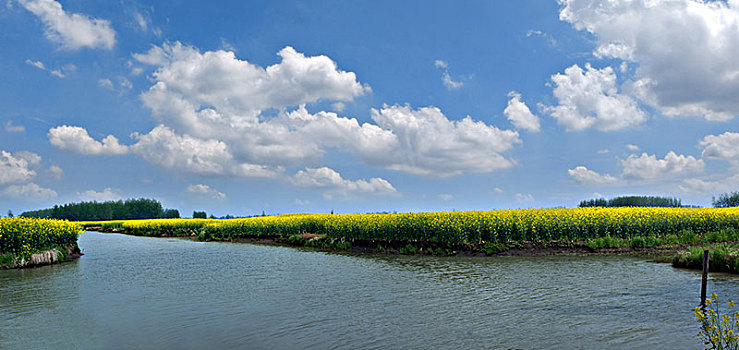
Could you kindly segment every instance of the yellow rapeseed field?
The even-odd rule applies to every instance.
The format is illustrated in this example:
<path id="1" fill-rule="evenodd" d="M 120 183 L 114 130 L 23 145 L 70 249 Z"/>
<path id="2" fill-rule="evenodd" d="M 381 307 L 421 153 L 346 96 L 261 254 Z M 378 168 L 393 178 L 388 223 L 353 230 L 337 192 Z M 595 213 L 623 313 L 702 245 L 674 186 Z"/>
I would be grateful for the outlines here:
<path id="1" fill-rule="evenodd" d="M 544 240 L 585 240 L 608 236 L 616 238 L 655 237 L 678 233 L 689 230 L 696 234 L 702 234 L 728 228 L 739 229 L 739 208 L 656 208 L 630 207 L 612 208 L 590 207 L 586 208 L 525 209 L 485 211 L 412 213 L 392 214 L 355 214 L 339 215 L 317 214 L 296 214 L 223 220 L 211 219 L 163 219 L 120 221 L 100 223 L 86 223 L 86 225 L 102 225 L 104 231 L 115 230 L 126 233 L 140 235 L 203 235 L 207 238 L 224 239 L 265 236 L 279 236 L 309 233 L 324 234 L 328 237 L 347 240 L 417 242 L 470 243 Z"/>
<path id="2" fill-rule="evenodd" d="M 59 220 L 24 218 L 0 218 L 0 253 L 11 253 L 18 256 L 28 256 L 35 251 L 46 250 L 61 246 L 66 246 L 75 244 L 82 231 L 82 226 L 77 223 Z"/>

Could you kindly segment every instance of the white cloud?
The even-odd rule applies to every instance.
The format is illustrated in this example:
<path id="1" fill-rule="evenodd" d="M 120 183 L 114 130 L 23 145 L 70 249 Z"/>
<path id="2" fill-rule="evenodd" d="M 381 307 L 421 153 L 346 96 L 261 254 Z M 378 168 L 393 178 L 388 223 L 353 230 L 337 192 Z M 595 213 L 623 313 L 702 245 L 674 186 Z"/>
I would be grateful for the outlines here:
<path id="1" fill-rule="evenodd" d="M 540 30 L 537 30 L 531 29 L 527 31 L 526 36 L 527 37 L 537 36 L 546 39 L 549 46 L 553 47 L 557 46 L 557 41 L 551 36 L 544 32 Z"/>
<path id="2" fill-rule="evenodd" d="M 608 149 L 601 149 L 597 151 L 597 154 L 606 154 L 610 153 L 610 150 Z"/>
<path id="3" fill-rule="evenodd" d="M 569 22 L 577 29 L 592 33 L 596 40 L 595 56 L 615 58 L 638 63 L 634 79 L 626 84 L 625 89 L 669 116 L 701 116 L 710 120 L 728 120 L 739 114 L 739 62 L 736 58 L 739 54 L 739 1 L 652 0 L 648 1 L 615 0 L 606 2 L 591 0 L 560 0 L 561 8 L 560 19 Z"/>
<path id="4" fill-rule="evenodd" d="M 521 203 L 525 203 L 534 202 L 535 200 L 534 196 L 532 194 L 516 193 L 514 196 L 517 202 Z"/>
<path id="5" fill-rule="evenodd" d="M 88 190 L 81 192 L 76 193 L 78 198 L 83 201 L 96 201 L 100 202 L 111 201 L 122 199 L 121 190 L 115 190 L 107 186 L 103 191 Z"/>
<path id="6" fill-rule="evenodd" d="M 166 168 L 185 171 L 198 174 L 226 174 L 244 177 L 275 177 L 281 169 L 259 165 L 239 162 L 234 159 L 226 144 L 218 140 L 212 139 L 205 140 L 192 137 L 188 135 L 179 135 L 165 126 L 161 125 L 156 127 L 149 133 L 144 135 L 134 134 L 133 137 L 139 141 L 130 147 L 132 152 L 140 155 L 148 161 Z"/>
<path id="7" fill-rule="evenodd" d="M 640 148 L 636 145 L 632 144 L 627 144 L 626 147 L 629 151 L 638 151 L 639 149 Z"/>
<path id="8" fill-rule="evenodd" d="M 729 162 L 734 166 L 739 166 L 739 133 L 727 132 L 719 135 L 708 135 L 698 144 L 703 148 L 702 157 L 705 158 L 721 159 Z"/>
<path id="9" fill-rule="evenodd" d="M 564 74 L 557 73 L 550 78 L 555 85 L 553 93 L 559 104 L 555 106 L 547 106 L 543 109 L 551 114 L 557 121 L 569 131 L 575 131 L 590 128 L 595 128 L 602 131 L 609 131 L 618 130 L 640 124 L 646 120 L 646 115 L 632 98 L 618 92 L 616 74 L 610 66 L 599 70 L 587 63 L 584 70 L 576 64 L 566 69 Z"/>
<path id="10" fill-rule="evenodd" d="M 583 166 L 578 166 L 573 169 L 568 169 L 568 173 L 573 179 L 579 183 L 584 184 L 607 184 L 614 183 L 618 180 L 616 178 L 608 174 L 602 175 L 594 171 L 590 170 Z"/>
<path id="11" fill-rule="evenodd" d="M 441 60 L 435 60 L 434 65 L 436 68 L 443 69 L 442 77 L 442 81 L 445 87 L 449 90 L 455 90 L 459 89 L 463 86 L 463 82 L 453 80 L 450 75 L 448 71 L 448 62 Z"/>
<path id="12" fill-rule="evenodd" d="M 12 121 L 9 120 L 4 123 L 4 128 L 6 132 L 23 132 L 25 131 L 25 127 L 21 125 L 14 125 Z"/>
<path id="13" fill-rule="evenodd" d="M 33 61 L 29 59 L 26 59 L 25 62 L 27 64 L 35 67 L 42 70 L 46 70 L 46 68 L 43 62 L 39 61 Z"/>
<path id="14" fill-rule="evenodd" d="M 50 129 L 47 135 L 52 145 L 62 150 L 69 151 L 74 153 L 90 155 L 120 155 L 128 152 L 128 146 L 119 144 L 118 139 L 111 135 L 106 136 L 102 141 L 102 143 L 97 141 L 90 137 L 86 129 L 81 127 L 64 125 Z"/>
<path id="15" fill-rule="evenodd" d="M 64 49 L 98 48 L 111 49 L 115 43 L 115 33 L 108 20 L 92 18 L 86 15 L 77 13 L 69 13 L 64 10 L 59 2 L 52 0 L 19 0 L 21 5 L 38 17 L 43 22 L 46 27 L 46 37 L 51 41 L 59 43 Z"/>
<path id="16" fill-rule="evenodd" d="M 445 69 L 448 68 L 448 63 L 442 60 L 435 60 L 434 62 L 434 66 L 437 68 Z"/>
<path id="17" fill-rule="evenodd" d="M 504 111 L 504 114 L 508 120 L 512 122 L 515 128 L 536 132 L 540 131 L 540 123 L 539 118 L 532 114 L 527 105 L 521 101 L 521 95 L 515 91 L 511 91 L 508 95 L 510 99 L 509 100 L 507 106 Z"/>
<path id="18" fill-rule="evenodd" d="M 298 171 L 291 179 L 292 183 L 298 187 L 324 189 L 324 197 L 331 198 L 335 195 L 346 196 L 364 194 L 389 195 L 397 194 L 397 190 L 386 180 L 381 178 L 371 178 L 369 181 L 365 180 L 353 180 L 343 179 L 341 175 L 336 171 L 328 167 L 308 168 Z"/>
<path id="19" fill-rule="evenodd" d="M 499 194 L 504 192 L 504 190 L 498 187 L 495 187 L 493 190 L 494 192 Z"/>
<path id="20" fill-rule="evenodd" d="M 692 156 L 678 155 L 674 151 L 669 151 L 663 159 L 657 159 L 655 155 L 650 155 L 643 153 L 639 157 L 631 155 L 620 163 L 624 166 L 622 175 L 624 179 L 634 179 L 638 180 L 647 179 L 662 179 L 681 174 L 702 172 L 704 168 L 704 163 L 702 159 L 697 159 Z"/>
<path id="21" fill-rule="evenodd" d="M 678 155 L 674 151 L 669 151 L 663 159 L 659 159 L 654 155 L 650 155 L 642 152 L 641 156 L 631 155 L 627 158 L 620 161 L 622 168 L 622 172 L 619 177 L 615 177 L 608 174 L 602 175 L 583 166 L 577 166 L 576 168 L 568 170 L 568 174 L 579 183 L 586 184 L 611 184 L 626 180 L 644 181 L 647 180 L 661 180 L 680 175 L 703 172 L 704 167 L 704 163 L 702 159 L 697 159 L 692 156 Z"/>
<path id="22" fill-rule="evenodd" d="M 436 196 L 443 201 L 450 201 L 455 198 L 454 197 L 454 196 L 450 194 L 440 194 Z"/>
<path id="23" fill-rule="evenodd" d="M 0 153 L 0 185 L 24 182 L 28 181 L 36 175 L 35 171 L 30 169 L 29 166 L 33 164 L 37 164 L 40 160 L 39 156 L 29 152 L 22 153 L 18 151 L 15 155 L 9 152 L 2 150 Z"/>
<path id="24" fill-rule="evenodd" d="M 198 197 L 211 199 L 218 200 L 222 200 L 226 199 L 226 195 L 207 185 L 201 184 L 194 185 L 189 185 L 185 191 L 189 194 Z"/>
<path id="25" fill-rule="evenodd" d="M 64 172 L 62 168 L 56 165 L 51 165 L 48 170 L 51 175 L 55 178 L 57 179 L 61 179 L 63 176 Z"/>
<path id="26" fill-rule="evenodd" d="M 133 16 L 136 23 L 138 25 L 138 29 L 143 32 L 146 32 L 148 28 L 148 20 L 142 14 L 138 12 L 134 12 Z"/>
<path id="27" fill-rule="evenodd" d="M 98 80 L 98 85 L 105 88 L 112 90 L 114 89 L 113 84 L 111 80 L 107 78 L 103 78 L 103 79 Z"/>
<path id="28" fill-rule="evenodd" d="M 263 68 L 236 58 L 233 53 L 221 50 L 203 52 L 179 43 L 152 47 L 147 53 L 133 55 L 140 62 L 158 66 L 152 77 L 157 81 L 141 96 L 144 103 L 162 124 L 157 133 L 166 129 L 173 135 L 186 135 L 193 142 L 208 142 L 213 140 L 222 143 L 223 151 L 217 164 L 223 169 L 214 172 L 228 174 L 229 163 L 247 163 L 251 169 L 263 170 L 291 166 L 310 167 L 318 165 L 328 148 L 352 153 L 370 165 L 430 176 L 446 176 L 472 172 L 487 172 L 512 166 L 514 162 L 500 154 L 521 142 L 516 131 L 506 131 L 466 118 L 457 122 L 447 119 L 438 108 L 430 107 L 413 110 L 409 107 L 394 106 L 372 111 L 373 123 L 360 124 L 355 118 L 340 117 L 335 113 L 321 111 L 310 114 L 304 104 L 324 100 L 340 102 L 351 100 L 371 90 L 358 82 L 354 73 L 341 71 L 332 60 L 324 56 L 308 57 L 288 47 L 280 51 L 282 62 Z M 158 164 L 172 164 L 171 160 L 147 157 Z M 278 110 L 276 117 L 261 114 L 264 109 Z M 160 153 L 161 146 L 140 154 Z M 183 152 L 177 152 L 171 158 L 177 159 Z"/>
<path id="29" fill-rule="evenodd" d="M 459 81 L 455 81 L 451 78 L 450 74 L 446 71 L 442 73 L 442 81 L 447 89 L 450 90 L 456 90 L 460 89 L 463 85 L 463 82 Z"/>
<path id="30" fill-rule="evenodd" d="M 37 201 L 53 199 L 57 197 L 57 192 L 51 189 L 41 187 L 33 182 L 21 185 L 12 185 L 0 191 L 0 196 L 10 197 L 30 201 Z"/>
<path id="31" fill-rule="evenodd" d="M 188 100 L 201 106 L 213 106 L 217 110 L 234 110 L 247 112 L 258 111 L 269 108 L 281 108 L 324 100 L 349 101 L 372 90 L 367 86 L 362 86 L 356 79 L 355 73 L 338 70 L 336 63 L 326 56 L 317 56 L 307 57 L 288 46 L 277 53 L 283 59 L 280 63 L 263 68 L 236 58 L 233 52 L 220 50 L 201 53 L 195 48 L 177 42 L 153 48 L 145 54 L 135 54 L 134 57 L 141 62 L 160 66 L 153 75 L 157 82 L 150 90 L 141 96 L 156 115 L 161 111 L 158 105 L 151 102 L 158 100 L 155 96 L 166 95 L 179 100 Z M 239 118 L 241 122 L 253 121 L 253 112 L 251 117 Z"/>
<path id="32" fill-rule="evenodd" d="M 343 112 L 345 110 L 346 106 L 343 102 L 337 102 L 331 105 L 331 106 L 333 110 L 339 113 Z"/>
<path id="33" fill-rule="evenodd" d="M 681 191 L 691 193 L 691 192 L 704 194 L 709 193 L 718 193 L 730 191 L 736 191 L 739 186 L 739 173 L 731 176 L 717 179 L 717 180 L 693 178 L 685 179 L 678 187 Z"/>
<path id="34" fill-rule="evenodd" d="M 383 130 L 390 131 L 394 137 L 388 152 L 383 149 L 359 150 L 361 156 L 367 163 L 413 174 L 431 176 L 450 176 L 468 172 L 481 173 L 508 168 L 514 165 L 514 161 L 506 158 L 501 154 L 521 142 L 517 132 L 509 130 L 502 130 L 481 121 L 475 121 L 469 116 L 461 120 L 449 120 L 437 107 L 426 107 L 414 110 L 407 106 L 386 106 L 379 110 L 372 108 L 372 119 Z"/>
<path id="35" fill-rule="evenodd" d="M 49 69 L 45 66 L 43 62 L 39 61 L 33 61 L 29 59 L 26 59 L 25 63 L 32 66 L 44 71 L 48 71 L 50 74 L 59 78 L 66 78 L 67 74 L 75 70 L 77 67 L 72 64 L 67 65 L 61 69 Z"/>

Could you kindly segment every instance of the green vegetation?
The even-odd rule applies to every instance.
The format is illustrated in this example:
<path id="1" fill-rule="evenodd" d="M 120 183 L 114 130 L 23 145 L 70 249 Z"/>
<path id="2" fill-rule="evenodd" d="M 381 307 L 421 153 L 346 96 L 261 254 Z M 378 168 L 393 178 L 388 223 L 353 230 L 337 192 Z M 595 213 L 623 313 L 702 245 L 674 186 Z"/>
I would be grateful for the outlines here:
<path id="1" fill-rule="evenodd" d="M 739 246 L 732 244 L 716 244 L 712 245 L 699 247 L 689 247 L 677 253 L 673 258 L 672 262 L 673 266 L 678 267 L 697 269 L 702 269 L 703 249 L 709 249 L 709 270 L 715 272 L 720 272 L 739 273 Z"/>
<path id="2" fill-rule="evenodd" d="M 726 193 L 719 195 L 718 199 L 714 197 L 712 199 L 712 203 L 714 207 L 719 208 L 735 207 L 739 206 L 739 192 L 733 192 L 729 193 Z"/>
<path id="3" fill-rule="evenodd" d="M 30 261 L 33 254 L 56 249 L 64 249 L 76 246 L 77 239 L 82 230 L 80 225 L 66 221 L 24 218 L 0 218 L 0 267 L 12 267 L 16 265 L 22 265 L 26 262 Z"/>
<path id="4" fill-rule="evenodd" d="M 705 299 L 705 310 L 699 306 L 694 308 L 694 314 L 697 320 L 701 325 L 700 331 L 698 335 L 699 339 L 706 345 L 711 345 L 711 349 L 731 350 L 735 350 L 739 348 L 739 314 L 736 309 L 735 302 L 731 299 L 726 305 L 728 309 L 726 312 L 722 312 L 720 302 L 717 295 L 714 292 L 710 297 Z"/>
<path id="5" fill-rule="evenodd" d="M 40 218 L 59 219 L 75 221 L 93 221 L 116 220 L 148 219 L 159 218 L 180 218 L 179 210 L 173 209 L 163 209 L 161 203 L 155 200 L 142 198 L 140 199 L 131 199 L 114 201 L 98 202 L 85 202 L 64 204 L 60 206 L 56 205 L 52 208 L 23 212 L 20 216 L 30 218 Z"/>
<path id="6" fill-rule="evenodd" d="M 193 216 L 191 216 L 195 219 L 206 219 L 207 217 L 207 213 L 204 211 L 193 211 Z"/>
<path id="7" fill-rule="evenodd" d="M 623 196 L 610 199 L 600 198 L 581 201 L 578 207 L 678 207 L 682 207 L 681 200 L 677 198 L 673 198 L 652 196 Z"/>

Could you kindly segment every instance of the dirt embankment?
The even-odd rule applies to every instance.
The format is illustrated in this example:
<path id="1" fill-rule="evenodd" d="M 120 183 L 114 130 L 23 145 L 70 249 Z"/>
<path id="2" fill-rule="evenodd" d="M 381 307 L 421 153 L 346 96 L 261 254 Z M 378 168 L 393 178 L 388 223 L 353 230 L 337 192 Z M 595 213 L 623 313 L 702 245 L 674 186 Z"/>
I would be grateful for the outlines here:
<path id="1" fill-rule="evenodd" d="M 84 255 L 76 244 L 71 246 L 56 248 L 31 255 L 29 259 L 14 257 L 13 261 L 8 265 L 4 265 L 0 267 L 5 269 L 14 268 L 24 268 L 54 264 L 69 260 L 78 258 Z"/>

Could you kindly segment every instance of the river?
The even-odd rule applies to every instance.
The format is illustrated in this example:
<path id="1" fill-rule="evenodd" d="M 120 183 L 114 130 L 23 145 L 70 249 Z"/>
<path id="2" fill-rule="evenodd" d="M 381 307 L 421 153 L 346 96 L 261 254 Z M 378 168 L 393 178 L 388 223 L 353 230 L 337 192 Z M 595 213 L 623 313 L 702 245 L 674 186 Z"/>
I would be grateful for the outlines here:
<path id="1" fill-rule="evenodd" d="M 587 349 L 698 349 L 701 345 L 695 336 L 699 330 L 691 312 L 700 297 L 700 274 L 635 257 L 615 256 L 499 257 L 480 258 L 336 254 L 282 247 L 227 243 L 204 243 L 178 239 L 152 238 L 85 232 L 78 241 L 85 255 L 73 262 L 31 269 L 0 271 L 0 349 L 116 349 L 120 348 L 169 349 L 237 348 L 252 349 L 535 349 L 564 348 Z M 739 297 L 739 278 L 714 273 L 709 283 L 709 291 L 725 296 Z"/>

